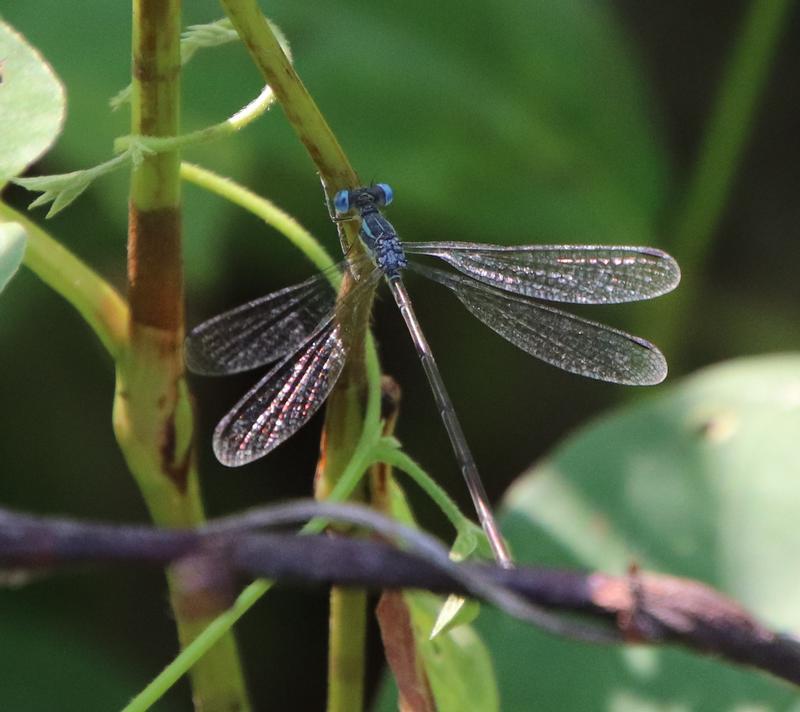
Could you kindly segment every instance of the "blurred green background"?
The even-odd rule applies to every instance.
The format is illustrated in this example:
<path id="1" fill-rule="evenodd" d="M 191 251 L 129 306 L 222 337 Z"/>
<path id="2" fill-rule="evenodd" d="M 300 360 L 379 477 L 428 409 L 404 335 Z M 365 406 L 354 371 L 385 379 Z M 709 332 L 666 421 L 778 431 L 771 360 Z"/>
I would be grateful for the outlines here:
<path id="1" fill-rule="evenodd" d="M 749 2 L 530 1 L 369 3 L 353 1 L 304 3 L 278 0 L 261 4 L 292 44 L 296 67 L 364 181 L 389 181 L 397 192 L 390 218 L 406 239 L 528 243 L 574 242 L 647 244 L 671 250 L 688 182 L 724 70 Z M 586 312 L 659 342 L 671 364 L 672 380 L 721 359 L 800 348 L 797 318 L 796 235 L 800 209 L 795 193 L 800 144 L 791 138 L 799 117 L 800 37 L 795 13 L 789 16 L 725 210 L 714 230 L 707 267 L 688 265 L 690 305 L 679 322 L 661 325 L 678 313 L 674 294 L 644 305 Z M 113 439 L 110 413 L 114 382 L 112 364 L 76 313 L 24 268 L 0 300 L 1 503 L 26 510 L 123 521 L 144 521 L 147 514 Z M 175 646 L 162 574 L 150 571 L 89 571 L 37 582 L 21 592 L 0 591 L 0 707 L 16 709 L 102 709 L 121 705 L 171 659 Z M 584 380 L 541 364 L 494 336 L 435 285 L 414 281 L 409 285 L 491 495 L 497 499 L 518 474 L 579 425 L 623 399 L 652 397 L 661 387 L 645 392 Z M 129 81 L 130 11 L 125 2 L 30 0 L 0 4 L 3 16 L 41 50 L 67 86 L 69 110 L 63 136 L 34 172 L 59 174 L 108 159 L 114 137 L 128 132 L 127 112 L 109 113 L 106 101 Z M 311 267 L 290 245 L 254 218 L 187 184 L 185 194 L 187 324 L 310 275 Z M 320 709 L 324 698 L 326 593 L 277 590 L 238 629 L 256 708 Z M 275 201 L 310 229 L 334 254 L 339 250 L 313 166 L 277 107 L 233 139 L 189 150 L 187 158 L 233 178 Z M 321 417 L 268 457 L 242 470 L 226 470 L 210 454 L 212 427 L 254 379 L 248 375 L 218 381 L 194 378 L 205 502 L 211 516 L 276 499 L 310 494 Z M 375 329 L 385 370 L 400 382 L 404 396 L 398 434 L 407 449 L 469 511 L 468 500 L 415 354 L 394 305 L 384 298 L 375 305 Z M 123 172 L 99 181 L 77 202 L 46 225 L 52 234 L 120 288 L 124 286 L 127 175 Z M 184 74 L 184 131 L 220 121 L 259 93 L 260 78 L 240 45 L 199 53 Z M 198 0 L 185 5 L 185 24 L 208 22 L 222 16 L 217 3 Z M 451 535 L 438 515 L 413 489 L 409 492 L 424 525 L 445 536 Z M 181 685 L 163 701 L 163 709 L 188 710 L 188 689 Z M 33 196 L 11 187 L 4 197 L 21 208 Z M 373 634 L 372 678 L 380 671 L 379 645 Z"/>

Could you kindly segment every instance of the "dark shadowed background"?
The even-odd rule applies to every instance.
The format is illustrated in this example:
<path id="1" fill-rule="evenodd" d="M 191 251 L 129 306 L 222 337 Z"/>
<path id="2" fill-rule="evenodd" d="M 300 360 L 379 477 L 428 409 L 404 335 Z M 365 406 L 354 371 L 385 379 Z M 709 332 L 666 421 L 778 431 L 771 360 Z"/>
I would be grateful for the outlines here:
<path id="1" fill-rule="evenodd" d="M 278 0 L 261 5 L 289 38 L 298 70 L 363 180 L 391 182 L 397 194 L 389 216 L 407 239 L 518 243 L 569 242 L 647 244 L 670 250 L 686 187 L 725 66 L 748 2 L 541 1 L 367 3 L 354 1 L 306 3 Z M 680 322 L 662 329 L 676 303 L 671 295 L 646 305 L 585 312 L 659 342 L 671 365 L 673 379 L 725 358 L 800 348 L 796 267 L 800 144 L 793 135 L 800 119 L 800 37 L 796 12 L 789 17 L 706 265 L 690 266 L 692 302 Z M 71 308 L 24 268 L 0 299 L 0 453 L 0 503 L 21 509 L 119 521 L 147 521 L 146 511 L 114 441 L 111 424 L 114 377 L 111 361 Z M 20 591 L 0 593 L 0 706 L 10 709 L 52 708 L 53 700 L 81 700 L 80 710 L 106 709 L 122 704 L 173 657 L 175 646 L 162 573 L 97 570 L 44 580 Z M 411 278 L 409 286 L 492 497 L 498 499 L 514 478 L 568 432 L 622 399 L 647 397 L 648 393 L 581 379 L 539 363 L 493 335 L 440 288 Z M 3 1 L 2 15 L 40 49 L 67 86 L 69 114 L 56 150 L 34 167 L 34 173 L 61 173 L 110 158 L 113 138 L 128 131 L 127 111 L 109 113 L 107 100 L 129 81 L 130 16 L 126 2 Z M 186 184 L 184 221 L 188 324 L 309 276 L 313 267 L 280 236 L 245 213 Z M 256 709 L 321 709 L 324 698 L 327 593 L 278 589 L 238 629 Z M 277 107 L 234 138 L 187 151 L 187 158 L 240 181 L 294 215 L 336 255 L 338 245 L 312 164 Z M 310 495 L 321 416 L 266 459 L 240 470 L 225 470 L 210 454 L 212 426 L 255 379 L 247 375 L 218 381 L 193 377 L 204 497 L 211 516 L 278 499 Z M 407 449 L 468 510 L 468 500 L 422 372 L 396 309 L 385 296 L 376 305 L 374 321 L 383 367 L 404 389 L 398 435 Z M 105 177 L 46 228 L 115 285 L 124 288 L 127 174 Z M 186 132 L 222 120 L 259 93 L 260 79 L 241 45 L 200 52 L 185 71 L 183 123 Z M 424 525 L 445 537 L 451 534 L 437 512 L 410 486 L 409 494 Z M 220 18 L 217 3 L 197 0 L 186 4 L 186 25 Z M 187 686 L 183 682 L 159 709 L 189 710 Z M 13 187 L 5 197 L 20 208 L 33 197 Z M 373 680 L 381 666 L 377 636 L 373 636 Z"/>

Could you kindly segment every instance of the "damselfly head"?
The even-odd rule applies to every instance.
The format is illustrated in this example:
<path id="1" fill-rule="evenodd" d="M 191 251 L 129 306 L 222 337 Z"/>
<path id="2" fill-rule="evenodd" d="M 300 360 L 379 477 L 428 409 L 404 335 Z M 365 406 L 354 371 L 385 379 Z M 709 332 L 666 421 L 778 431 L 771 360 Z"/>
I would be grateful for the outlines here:
<path id="1" fill-rule="evenodd" d="M 340 191 L 335 194 L 333 204 L 338 216 L 348 213 L 352 210 L 360 211 L 374 206 L 380 208 L 389 205 L 393 199 L 393 190 L 388 184 L 380 183 L 373 186 Z"/>

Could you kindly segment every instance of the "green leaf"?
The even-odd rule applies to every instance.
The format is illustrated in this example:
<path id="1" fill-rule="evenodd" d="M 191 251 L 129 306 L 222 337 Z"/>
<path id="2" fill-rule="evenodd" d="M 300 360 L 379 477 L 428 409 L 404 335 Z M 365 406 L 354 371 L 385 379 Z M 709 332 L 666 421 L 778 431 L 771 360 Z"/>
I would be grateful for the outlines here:
<path id="1" fill-rule="evenodd" d="M 480 612 L 480 604 L 476 601 L 452 593 L 444 602 L 438 614 L 430 633 L 431 640 L 459 626 L 471 624 L 478 616 Z"/>
<path id="2" fill-rule="evenodd" d="M 431 639 L 457 626 L 468 624 L 476 619 L 480 611 L 480 604 L 476 601 L 452 593 L 445 601 L 438 614 L 430 635 Z M 463 561 L 470 557 L 478 547 L 482 531 L 469 521 L 469 526 L 465 526 L 458 534 L 450 552 L 450 558 L 456 561 Z"/>
<path id="3" fill-rule="evenodd" d="M 414 629 L 415 644 L 423 660 L 425 669 L 438 709 L 445 711 L 474 709 L 489 712 L 499 708 L 496 682 L 491 660 L 483 643 L 467 619 L 473 619 L 480 610 L 478 604 L 470 601 L 445 613 L 442 597 L 427 594 L 406 592 L 403 597 L 410 610 Z M 389 495 L 391 515 L 408 526 L 417 526 L 402 489 L 391 479 Z M 397 693 L 393 678 L 386 674 L 375 710 L 397 710 Z M 453 549 L 458 553 L 471 553 L 475 548 L 474 534 L 470 532 L 458 536 Z M 437 618 L 444 621 L 436 631 Z"/>
<path id="4" fill-rule="evenodd" d="M 24 255 L 26 242 L 26 234 L 22 226 L 17 223 L 0 223 L 0 292 L 4 289 L 17 270 L 21 263 Z"/>
<path id="5" fill-rule="evenodd" d="M 63 86 L 49 65 L 31 45 L 6 23 L 0 21 L 0 57 L 3 61 L 3 75 L 0 87 L 0 134 L 2 141 L 0 148 L 0 187 L 13 177 L 19 174 L 29 165 L 50 148 L 61 131 L 66 109 L 66 100 Z"/>
<path id="6" fill-rule="evenodd" d="M 140 154 L 139 146 L 132 146 L 127 150 L 114 158 L 92 167 L 67 173 L 23 178 L 15 178 L 13 182 L 30 191 L 42 191 L 40 195 L 29 204 L 28 208 L 31 209 L 52 203 L 46 217 L 50 218 L 74 202 L 89 186 L 96 178 L 112 172 L 124 165 L 131 159 L 135 162 Z"/>
<path id="7" fill-rule="evenodd" d="M 488 712 L 500 709 L 498 692 L 491 659 L 484 644 L 471 626 L 464 625 L 446 632 L 431 640 L 429 635 L 438 611 L 443 603 L 441 597 L 425 593 L 407 593 L 403 596 L 410 609 L 414 629 L 415 641 L 424 661 L 424 665 L 438 709 L 444 712 L 460 710 L 478 710 Z M 387 682 L 380 694 L 375 710 L 397 710 L 396 693 Z"/>
<path id="8" fill-rule="evenodd" d="M 800 509 L 800 464 L 797 457 L 797 435 L 800 430 L 800 355 L 793 354 L 738 360 L 707 369 L 641 404 L 616 411 L 568 439 L 547 459 L 516 482 L 507 495 L 503 527 L 521 561 L 547 565 L 584 567 L 622 573 L 632 561 L 647 569 L 699 579 L 732 596 L 777 629 L 798 629 L 800 621 L 797 593 L 800 588 L 800 569 L 795 565 L 800 544 L 797 514 Z M 478 622 L 495 657 L 505 709 L 526 709 L 537 701 L 556 701 L 562 710 L 605 709 L 794 709 L 795 692 L 768 676 L 674 648 L 599 648 L 551 638 L 489 610 Z"/>

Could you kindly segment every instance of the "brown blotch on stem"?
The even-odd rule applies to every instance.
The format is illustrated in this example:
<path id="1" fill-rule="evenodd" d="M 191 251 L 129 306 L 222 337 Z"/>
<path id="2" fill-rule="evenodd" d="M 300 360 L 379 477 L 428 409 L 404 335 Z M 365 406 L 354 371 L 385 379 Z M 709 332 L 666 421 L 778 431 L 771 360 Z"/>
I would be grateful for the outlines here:
<path id="1" fill-rule="evenodd" d="M 162 470 L 180 492 L 185 493 L 187 487 L 189 470 L 192 454 L 192 447 L 187 448 L 179 461 L 175 461 L 177 437 L 174 418 L 170 417 L 165 423 L 164 436 L 160 449 L 162 465 Z"/>
<path id="2" fill-rule="evenodd" d="M 183 286 L 182 281 L 180 236 L 181 220 L 178 208 L 163 208 L 147 211 L 139 211 L 132 203 L 129 210 L 128 273 L 130 310 L 132 322 L 170 331 L 178 331 L 183 326 L 182 303 Z"/>

